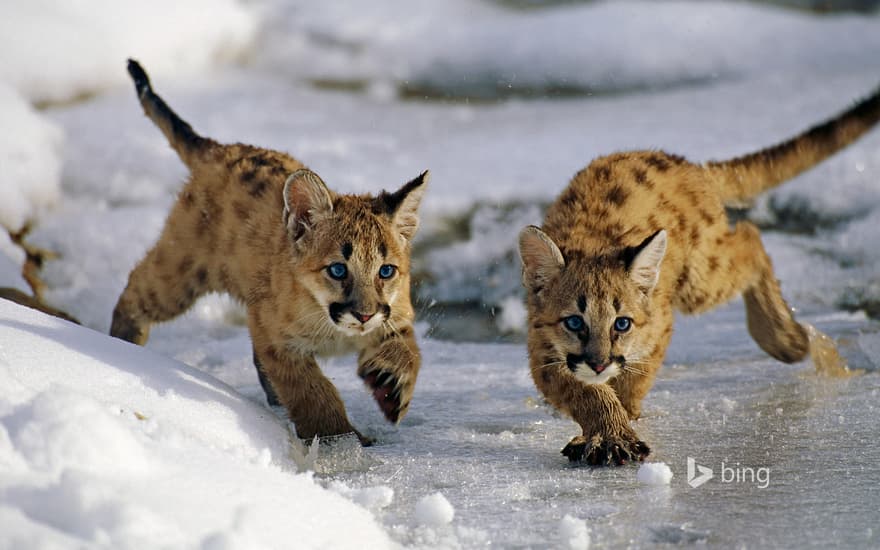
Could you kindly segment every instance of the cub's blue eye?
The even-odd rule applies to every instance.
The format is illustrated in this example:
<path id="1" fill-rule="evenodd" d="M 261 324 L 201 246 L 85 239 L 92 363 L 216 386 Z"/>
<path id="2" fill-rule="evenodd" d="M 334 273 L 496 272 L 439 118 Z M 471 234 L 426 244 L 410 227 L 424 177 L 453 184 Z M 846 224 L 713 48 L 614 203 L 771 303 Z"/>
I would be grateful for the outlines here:
<path id="1" fill-rule="evenodd" d="M 396 267 L 392 265 L 386 264 L 381 266 L 379 270 L 379 274 L 380 278 L 385 279 L 391 278 L 396 272 Z"/>
<path id="2" fill-rule="evenodd" d="M 614 329 L 618 332 L 626 332 L 631 329 L 632 322 L 630 318 L 624 317 L 618 317 L 614 323 Z"/>
<path id="3" fill-rule="evenodd" d="M 575 332 L 580 332 L 585 328 L 585 324 L 584 319 L 580 316 L 576 315 L 572 315 L 563 319 L 563 323 L 568 330 Z"/>
<path id="4" fill-rule="evenodd" d="M 346 278 L 348 272 L 345 264 L 337 262 L 337 263 L 330 264 L 327 268 L 328 273 L 333 279 L 340 280 Z"/>

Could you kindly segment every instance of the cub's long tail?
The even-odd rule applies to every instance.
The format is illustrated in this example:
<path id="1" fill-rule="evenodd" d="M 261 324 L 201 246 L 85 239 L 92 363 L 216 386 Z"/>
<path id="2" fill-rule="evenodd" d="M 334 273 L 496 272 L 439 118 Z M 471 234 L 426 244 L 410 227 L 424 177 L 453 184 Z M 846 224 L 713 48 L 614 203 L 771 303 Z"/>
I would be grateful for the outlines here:
<path id="1" fill-rule="evenodd" d="M 216 144 L 216 142 L 198 135 L 189 124 L 179 117 L 153 90 L 146 72 L 137 61 L 129 59 L 127 69 L 134 83 L 139 100 L 147 117 L 151 119 L 162 131 L 172 147 L 178 154 L 183 162 L 190 168 L 202 155 L 206 149 Z"/>
<path id="2" fill-rule="evenodd" d="M 870 129 L 880 120 L 880 87 L 873 94 L 859 102 L 850 109 L 827 121 L 811 128 L 800 135 L 771 147 L 746 155 L 729 160 L 708 162 L 704 166 L 716 183 L 723 201 L 730 206 L 744 204 L 761 193 L 807 170 L 853 142 Z"/>

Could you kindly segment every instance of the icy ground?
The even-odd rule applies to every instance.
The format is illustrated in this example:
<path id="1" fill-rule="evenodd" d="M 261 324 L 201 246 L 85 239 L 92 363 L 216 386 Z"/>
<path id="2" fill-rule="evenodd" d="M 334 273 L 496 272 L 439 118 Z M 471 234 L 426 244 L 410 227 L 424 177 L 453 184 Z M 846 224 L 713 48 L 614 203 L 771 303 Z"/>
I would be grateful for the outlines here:
<path id="1" fill-rule="evenodd" d="M 165 22 L 118 6 L 89 33 L 42 32 L 41 51 L 4 31 L 0 75 L 0 113 L 17 127 L 0 141 L 5 183 L 0 189 L 0 223 L 14 230 L 36 216 L 32 242 L 61 254 L 44 269 L 49 301 L 103 334 L 129 271 L 153 241 L 186 173 L 160 133 L 144 118 L 124 74 L 124 57 L 140 57 L 163 97 L 204 135 L 287 150 L 307 163 L 337 190 L 365 192 L 398 185 L 428 167 L 433 172 L 417 248 L 419 315 L 424 362 L 410 413 L 397 429 L 386 424 L 355 375 L 353 357 L 323 363 L 342 393 L 354 423 L 379 443 L 365 450 L 345 438 L 318 450 L 317 461 L 307 448 L 289 449 L 285 421 L 264 406 L 240 309 L 222 297 L 208 297 L 183 318 L 156 328 L 145 351 L 13 306 L 0 303 L 0 548 L 157 547 L 223 548 L 288 547 L 340 547 L 569 547 L 705 543 L 725 547 L 880 546 L 878 414 L 880 327 L 862 312 L 880 305 L 880 131 L 763 198 L 748 215 L 768 227 L 763 236 L 786 294 L 805 319 L 838 339 L 851 366 L 867 373 L 847 380 L 815 376 L 809 363 L 784 366 L 763 355 L 746 335 L 741 302 L 701 317 L 680 319 L 669 355 L 636 429 L 675 476 L 666 484 L 632 466 L 597 470 L 569 465 L 558 452 L 577 427 L 543 405 L 528 375 L 524 345 L 492 341 L 498 333 L 523 330 L 513 239 L 521 226 L 540 222 L 541 210 L 592 157 L 624 148 L 662 148 L 699 160 L 737 155 L 777 142 L 837 112 L 880 83 L 880 16 L 815 16 L 736 3 L 614 2 L 520 11 L 492 2 L 361 2 L 287 2 L 215 3 L 215 24 L 205 25 L 199 9 L 178 13 L 173 26 L 193 33 L 162 32 Z M 32 2 L 2 23 L 59 30 L 62 14 L 48 2 Z M 22 254 L 0 241 L 0 286 L 24 286 L 15 270 Z M 714 478 L 693 489 L 688 483 L 688 459 L 713 470 Z M 314 477 L 294 473 L 299 466 L 314 469 Z M 58 102 L 38 112 L 27 104 Z"/>

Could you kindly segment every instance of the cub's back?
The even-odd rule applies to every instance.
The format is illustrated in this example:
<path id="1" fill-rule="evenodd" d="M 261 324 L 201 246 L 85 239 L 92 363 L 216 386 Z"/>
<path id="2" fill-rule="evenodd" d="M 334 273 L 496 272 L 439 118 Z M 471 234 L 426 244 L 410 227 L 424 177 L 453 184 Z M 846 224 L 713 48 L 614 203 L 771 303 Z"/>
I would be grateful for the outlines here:
<path id="1" fill-rule="evenodd" d="M 180 248 L 202 257 L 200 263 L 208 265 L 210 272 L 216 274 L 210 286 L 218 290 L 227 289 L 240 300 L 247 290 L 241 283 L 254 277 L 251 271 L 261 265 L 260 259 L 274 256 L 290 247 L 282 221 L 284 182 L 289 175 L 305 166 L 284 153 L 238 144 L 218 148 L 211 153 L 218 157 L 194 166 L 189 180 L 182 189 L 169 217 L 174 221 Z"/>
<path id="2" fill-rule="evenodd" d="M 575 175 L 568 187 L 548 209 L 543 229 L 564 252 L 568 250 L 599 256 L 627 247 L 634 247 L 662 229 L 668 232 L 669 245 L 663 272 L 677 271 L 687 255 L 709 246 L 724 234 L 727 224 L 724 208 L 701 167 L 693 164 L 680 157 L 657 151 L 640 151 L 614 154 L 596 159 Z"/>

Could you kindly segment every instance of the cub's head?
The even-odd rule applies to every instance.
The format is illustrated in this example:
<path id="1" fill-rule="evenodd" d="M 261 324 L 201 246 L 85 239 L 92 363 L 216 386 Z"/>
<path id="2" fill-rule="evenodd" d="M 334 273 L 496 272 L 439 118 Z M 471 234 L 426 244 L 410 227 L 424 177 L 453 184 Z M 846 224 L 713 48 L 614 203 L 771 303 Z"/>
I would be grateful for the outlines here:
<path id="1" fill-rule="evenodd" d="M 330 191 L 316 174 L 308 170 L 299 170 L 290 176 L 284 185 L 284 220 L 288 236 L 292 243 L 299 281 L 322 310 L 311 314 L 323 318 L 334 328 L 352 336 L 366 334 L 387 322 L 390 330 L 396 330 L 392 319 L 411 319 L 413 315 L 409 292 L 410 247 L 418 226 L 417 211 L 429 174 L 425 172 L 393 193 L 383 192 L 376 197 L 337 194 Z"/>
<path id="2" fill-rule="evenodd" d="M 521 231 L 519 244 L 523 267 L 523 282 L 528 295 L 529 348 L 533 366 L 546 367 L 565 365 L 584 383 L 600 384 L 626 371 L 640 373 L 640 363 L 654 348 L 655 331 L 651 329 L 651 296 L 658 279 L 660 265 L 666 250 L 666 231 L 659 231 L 638 246 L 621 250 L 607 256 L 591 257 L 571 253 L 566 257 L 548 235 L 535 226 L 530 226 Z"/>

